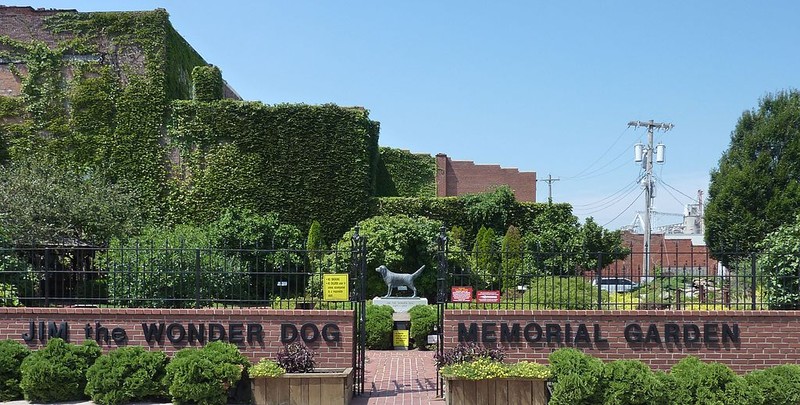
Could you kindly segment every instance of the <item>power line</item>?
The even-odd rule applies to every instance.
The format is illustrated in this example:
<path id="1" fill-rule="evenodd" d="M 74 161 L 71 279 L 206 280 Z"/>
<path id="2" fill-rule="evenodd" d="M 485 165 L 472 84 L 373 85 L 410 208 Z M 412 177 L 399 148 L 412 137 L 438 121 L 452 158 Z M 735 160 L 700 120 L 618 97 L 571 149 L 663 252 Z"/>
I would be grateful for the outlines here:
<path id="1" fill-rule="evenodd" d="M 663 181 L 663 179 L 659 179 L 660 182 L 666 186 L 672 189 L 682 195 L 688 198 L 693 202 L 699 202 L 697 199 L 697 198 L 689 196 L 672 186 Z"/>
<path id="2" fill-rule="evenodd" d="M 582 210 L 578 210 L 580 211 L 585 215 L 591 214 L 606 210 L 607 209 L 613 206 L 619 202 L 624 200 L 634 192 L 635 192 L 636 188 L 634 187 L 629 190 L 625 195 L 618 199 L 614 201 L 608 202 L 605 206 L 594 209 L 590 211 Z"/>
<path id="3" fill-rule="evenodd" d="M 586 208 L 593 207 L 591 206 L 603 205 L 606 201 L 616 197 L 619 194 L 623 194 L 631 188 L 636 186 L 638 182 L 637 181 L 633 181 L 628 183 L 620 189 L 616 191 L 610 195 L 596 201 L 584 204 L 573 204 L 573 208 L 579 208 L 577 207 Z"/>
<path id="4" fill-rule="evenodd" d="M 680 204 L 685 204 L 685 203 L 679 200 L 669 189 L 670 188 L 665 188 L 665 190 L 674 200 Z M 660 178 L 656 178 L 657 181 L 661 184 L 666 185 Z"/>
<path id="5" fill-rule="evenodd" d="M 638 196 L 621 212 L 614 218 L 603 225 L 604 228 L 608 225 L 613 222 L 630 209 L 633 205 L 633 204 L 637 202 L 639 198 L 644 193 L 645 189 L 642 189 L 642 190 Z"/>
<path id="6" fill-rule="evenodd" d="M 567 179 L 573 179 L 577 178 L 590 169 L 606 155 L 619 141 L 622 137 L 629 129 L 627 126 L 619 135 L 616 139 L 599 157 L 580 172 L 572 176 L 567 177 Z M 615 158 L 612 162 L 617 159 Z"/>

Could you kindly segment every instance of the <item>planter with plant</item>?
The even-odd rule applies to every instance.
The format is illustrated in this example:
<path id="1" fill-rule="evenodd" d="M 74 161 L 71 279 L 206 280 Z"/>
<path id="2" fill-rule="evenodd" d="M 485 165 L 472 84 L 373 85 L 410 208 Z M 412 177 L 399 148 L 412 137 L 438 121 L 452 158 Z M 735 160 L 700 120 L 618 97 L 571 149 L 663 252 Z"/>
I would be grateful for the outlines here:
<path id="1" fill-rule="evenodd" d="M 266 405 L 294 403 L 324 403 L 334 405 L 346 405 L 350 403 L 353 389 L 353 368 L 336 369 L 315 367 L 314 353 L 303 344 L 293 343 L 288 345 L 276 355 L 276 360 L 263 359 L 249 369 L 249 375 L 251 379 L 252 401 L 253 405 Z"/>
<path id="2" fill-rule="evenodd" d="M 445 397 L 447 405 L 454 404 L 478 405 L 487 404 L 525 403 L 536 405 L 546 405 L 548 400 L 547 380 L 550 376 L 549 368 L 542 364 L 527 362 L 508 364 L 502 362 L 504 355 L 502 350 L 486 348 L 471 343 L 460 345 L 442 355 L 436 355 L 436 362 L 445 381 Z"/>

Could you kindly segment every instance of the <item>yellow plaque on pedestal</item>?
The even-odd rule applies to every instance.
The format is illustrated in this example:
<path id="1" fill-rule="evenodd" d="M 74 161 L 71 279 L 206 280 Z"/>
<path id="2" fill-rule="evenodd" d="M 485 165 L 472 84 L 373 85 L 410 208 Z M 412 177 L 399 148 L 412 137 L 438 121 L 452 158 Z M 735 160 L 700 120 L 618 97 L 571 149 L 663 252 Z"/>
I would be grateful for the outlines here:
<path id="1" fill-rule="evenodd" d="M 393 330 L 393 347 L 409 347 L 409 330 Z"/>

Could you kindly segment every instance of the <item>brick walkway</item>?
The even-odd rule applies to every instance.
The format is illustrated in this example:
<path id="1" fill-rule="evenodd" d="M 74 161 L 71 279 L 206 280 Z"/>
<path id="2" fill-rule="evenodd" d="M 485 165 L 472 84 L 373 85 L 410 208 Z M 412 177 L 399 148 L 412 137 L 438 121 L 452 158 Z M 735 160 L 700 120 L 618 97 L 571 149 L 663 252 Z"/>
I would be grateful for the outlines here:
<path id="1" fill-rule="evenodd" d="M 365 379 L 365 394 L 360 397 L 355 397 L 351 403 L 357 405 L 422 405 L 433 404 L 444 405 L 444 401 L 436 398 L 436 370 L 433 359 L 434 352 L 413 350 L 411 351 L 368 351 L 366 356 Z"/>

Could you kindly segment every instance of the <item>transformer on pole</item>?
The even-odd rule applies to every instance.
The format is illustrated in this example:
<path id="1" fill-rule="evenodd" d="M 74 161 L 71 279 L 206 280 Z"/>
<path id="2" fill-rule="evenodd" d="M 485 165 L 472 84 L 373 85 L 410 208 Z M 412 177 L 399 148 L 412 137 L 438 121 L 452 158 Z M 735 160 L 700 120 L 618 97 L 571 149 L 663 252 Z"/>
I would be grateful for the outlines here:
<path id="1" fill-rule="evenodd" d="M 634 147 L 635 162 L 641 162 L 646 174 L 641 178 L 641 183 L 645 191 L 645 209 L 643 219 L 644 230 L 642 282 L 648 282 L 651 280 L 650 271 L 650 254 L 651 228 L 652 200 L 654 196 L 654 184 L 652 176 L 652 172 L 655 154 L 655 162 L 663 164 L 665 161 L 664 153 L 666 147 L 661 143 L 654 148 L 653 141 L 653 134 L 654 130 L 661 130 L 665 132 L 670 130 L 675 126 L 670 123 L 657 123 L 652 120 L 647 121 L 632 121 L 627 124 L 631 128 L 646 127 L 648 131 L 648 141 L 646 145 L 636 144 Z"/>

